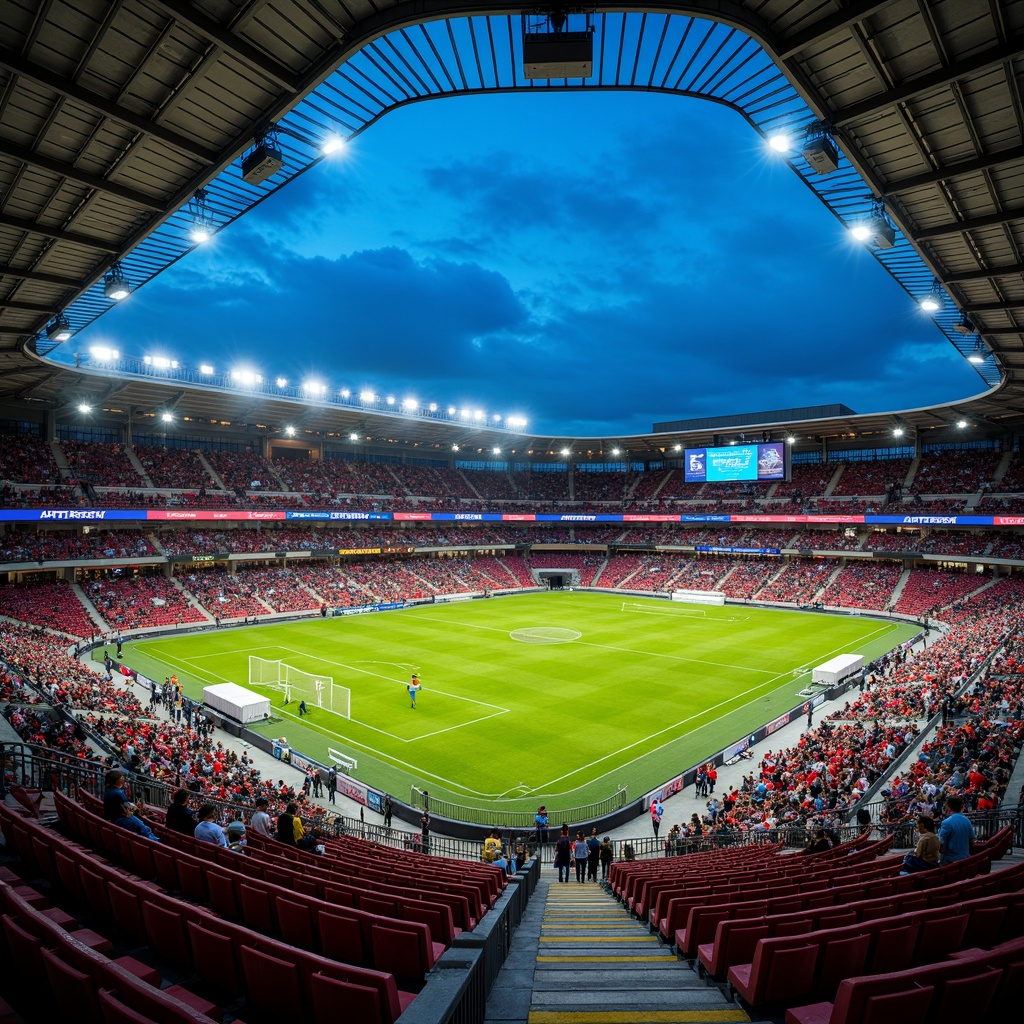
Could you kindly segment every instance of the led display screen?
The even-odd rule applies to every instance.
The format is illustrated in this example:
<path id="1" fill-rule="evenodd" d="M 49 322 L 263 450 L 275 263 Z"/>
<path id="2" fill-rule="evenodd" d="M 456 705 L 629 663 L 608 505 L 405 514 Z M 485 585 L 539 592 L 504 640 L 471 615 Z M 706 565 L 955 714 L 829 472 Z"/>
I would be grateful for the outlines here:
<path id="1" fill-rule="evenodd" d="M 727 446 L 689 449 L 685 450 L 685 479 L 687 483 L 781 481 L 789 478 L 788 454 L 785 442 L 770 442 L 754 444 L 740 444 Z"/>

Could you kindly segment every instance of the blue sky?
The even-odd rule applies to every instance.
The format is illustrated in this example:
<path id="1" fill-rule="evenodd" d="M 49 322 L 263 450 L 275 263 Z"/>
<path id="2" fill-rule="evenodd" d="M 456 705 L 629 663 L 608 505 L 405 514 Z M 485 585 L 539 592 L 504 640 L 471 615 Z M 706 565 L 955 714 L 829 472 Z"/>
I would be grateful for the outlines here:
<path id="1" fill-rule="evenodd" d="M 469 97 L 421 103 L 389 114 L 355 141 L 137 292 L 79 337 L 77 348 L 103 342 L 133 356 L 154 354 L 226 369 L 246 364 L 268 377 L 317 378 L 330 385 L 528 417 L 530 431 L 586 436 L 647 432 L 655 421 L 837 401 L 864 413 L 948 401 L 985 390 L 980 379 L 897 285 L 736 114 L 710 102 L 641 94 L 590 93 Z"/>

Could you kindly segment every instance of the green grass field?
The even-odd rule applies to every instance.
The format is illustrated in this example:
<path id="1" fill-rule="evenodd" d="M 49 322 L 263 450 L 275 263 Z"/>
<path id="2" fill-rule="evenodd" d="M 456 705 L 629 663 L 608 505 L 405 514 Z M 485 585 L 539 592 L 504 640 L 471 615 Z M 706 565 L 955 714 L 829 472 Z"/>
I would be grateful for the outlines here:
<path id="1" fill-rule="evenodd" d="M 304 671 L 328 674 L 351 691 L 351 720 L 317 708 L 299 722 L 297 697 L 285 708 L 282 694 L 267 690 L 278 718 L 258 728 L 270 736 L 285 735 L 294 749 L 325 761 L 328 746 L 357 756 L 357 778 L 407 798 L 411 782 L 438 796 L 479 807 L 501 802 L 508 810 L 535 808 L 539 801 L 563 807 L 597 801 L 624 785 L 633 798 L 793 706 L 811 668 L 837 654 L 852 652 L 874 658 L 916 632 L 913 626 L 870 619 L 733 606 L 707 607 L 592 593 L 555 592 L 415 608 L 394 612 L 276 624 L 138 641 L 125 646 L 125 662 L 154 679 L 176 672 L 187 695 L 201 699 L 203 685 L 225 681 L 247 684 L 249 655 L 284 661 Z M 556 626 L 581 633 L 572 643 L 534 644 L 511 639 L 511 630 Z M 411 708 L 405 685 L 416 668 L 424 685 L 415 711 Z"/>

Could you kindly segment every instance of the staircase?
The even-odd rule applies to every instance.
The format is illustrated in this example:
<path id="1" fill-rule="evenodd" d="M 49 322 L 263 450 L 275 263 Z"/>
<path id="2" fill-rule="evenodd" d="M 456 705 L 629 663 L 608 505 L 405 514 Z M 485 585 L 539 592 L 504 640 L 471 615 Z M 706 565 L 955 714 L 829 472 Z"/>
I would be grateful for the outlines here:
<path id="1" fill-rule="evenodd" d="M 133 467 L 143 480 L 145 487 L 151 489 L 155 486 L 138 456 L 131 444 L 125 444 L 124 448 L 127 456 Z"/>
<path id="2" fill-rule="evenodd" d="M 516 934 L 510 959 L 494 984 L 485 1017 L 486 1024 L 518 1022 L 525 1024 L 704 1024 L 750 1021 L 748 1015 L 736 1005 L 728 1002 L 717 987 L 707 985 L 625 909 L 603 887 L 592 882 L 578 884 L 574 876 L 568 884 L 546 879 L 538 884 L 522 926 Z M 544 906 L 538 922 L 533 907 Z"/>
<path id="3" fill-rule="evenodd" d="M 911 570 L 904 570 L 892 592 L 888 600 L 886 607 L 891 609 L 896 605 L 910 576 Z"/>

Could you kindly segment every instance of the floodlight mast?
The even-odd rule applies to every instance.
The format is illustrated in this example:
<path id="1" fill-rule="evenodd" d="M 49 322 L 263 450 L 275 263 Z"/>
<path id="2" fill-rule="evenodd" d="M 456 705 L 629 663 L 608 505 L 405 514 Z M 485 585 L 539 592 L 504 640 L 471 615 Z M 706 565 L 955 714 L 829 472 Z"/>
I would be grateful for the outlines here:
<path id="1" fill-rule="evenodd" d="M 523 53 L 524 76 L 528 79 L 549 80 L 553 79 L 590 78 L 593 72 L 594 9 L 567 5 L 539 5 L 522 13 Z M 575 27 L 569 23 L 571 17 L 577 21 Z"/>

